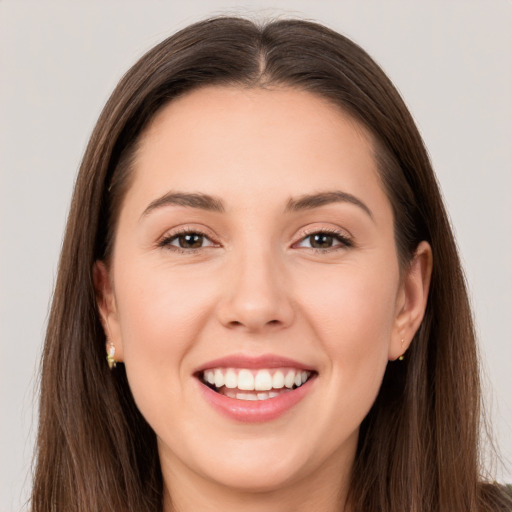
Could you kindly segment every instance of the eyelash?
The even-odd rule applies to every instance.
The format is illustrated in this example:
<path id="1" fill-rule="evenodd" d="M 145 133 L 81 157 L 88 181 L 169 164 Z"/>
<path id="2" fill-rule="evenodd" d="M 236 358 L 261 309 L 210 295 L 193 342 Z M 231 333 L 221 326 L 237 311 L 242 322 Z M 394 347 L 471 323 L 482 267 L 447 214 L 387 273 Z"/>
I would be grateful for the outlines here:
<path id="1" fill-rule="evenodd" d="M 211 242 L 211 246 L 218 246 L 219 244 L 204 232 L 198 229 L 184 228 L 163 237 L 157 244 L 159 248 L 165 248 L 179 253 L 186 254 L 195 253 L 204 249 L 210 247 L 210 246 L 194 248 L 183 248 L 178 246 L 172 245 L 172 242 L 176 240 L 180 237 L 188 235 L 198 235 Z"/>
<path id="2" fill-rule="evenodd" d="M 318 253 L 324 254 L 327 252 L 331 252 L 345 249 L 353 247 L 354 245 L 353 241 L 343 233 L 334 229 L 325 228 L 321 229 L 314 229 L 308 232 L 304 233 L 300 240 L 292 245 L 296 246 L 309 238 L 315 235 L 326 235 L 331 237 L 335 239 L 340 244 L 335 246 L 322 249 L 323 248 L 316 248 L 312 247 L 306 248 Z"/>
<path id="3" fill-rule="evenodd" d="M 162 238 L 157 244 L 159 248 L 165 248 L 179 253 L 186 254 L 195 253 L 210 247 L 221 245 L 201 230 L 184 228 L 177 231 Z M 335 246 L 326 248 L 316 248 L 312 247 L 306 248 L 318 253 L 324 254 L 328 252 L 350 248 L 354 246 L 352 240 L 340 232 L 334 229 L 317 229 L 303 234 L 299 241 L 294 243 L 292 247 L 295 247 L 309 238 L 315 235 L 326 235 L 334 238 L 340 244 Z M 171 244 L 179 238 L 187 235 L 198 235 L 209 241 L 212 245 L 196 248 L 184 248 Z"/>

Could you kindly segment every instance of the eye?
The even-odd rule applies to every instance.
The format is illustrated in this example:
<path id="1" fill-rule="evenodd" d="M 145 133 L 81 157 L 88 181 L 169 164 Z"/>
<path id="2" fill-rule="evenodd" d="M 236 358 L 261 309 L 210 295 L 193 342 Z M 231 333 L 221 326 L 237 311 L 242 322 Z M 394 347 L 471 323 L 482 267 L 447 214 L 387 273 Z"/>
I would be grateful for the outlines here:
<path id="1" fill-rule="evenodd" d="M 215 245 L 213 241 L 204 234 L 196 231 L 184 231 L 172 234 L 164 238 L 158 245 L 161 247 L 175 248 L 179 250 L 195 250 L 207 247 L 210 247 Z"/>
<path id="2" fill-rule="evenodd" d="M 320 250 L 326 250 L 352 246 L 352 242 L 346 237 L 340 233 L 328 231 L 320 231 L 309 234 L 296 244 L 297 247 L 310 248 Z"/>

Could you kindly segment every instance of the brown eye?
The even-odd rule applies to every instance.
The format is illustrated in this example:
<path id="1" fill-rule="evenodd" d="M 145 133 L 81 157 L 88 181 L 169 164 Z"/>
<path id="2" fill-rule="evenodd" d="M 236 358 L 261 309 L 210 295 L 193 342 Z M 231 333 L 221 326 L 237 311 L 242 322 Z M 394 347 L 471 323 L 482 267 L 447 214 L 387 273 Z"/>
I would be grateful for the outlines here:
<path id="1" fill-rule="evenodd" d="M 334 237 L 332 235 L 325 233 L 317 233 L 309 236 L 310 241 L 310 245 L 312 248 L 323 249 L 329 248 L 333 246 L 334 241 Z"/>
<path id="2" fill-rule="evenodd" d="M 204 240 L 204 236 L 200 234 L 196 233 L 189 233 L 180 235 L 176 239 L 180 248 L 189 249 L 193 249 L 202 247 Z"/>
<path id="3" fill-rule="evenodd" d="M 216 246 L 208 236 L 199 232 L 191 232 L 183 232 L 168 236 L 162 240 L 159 244 L 160 247 L 165 247 L 178 250 L 195 250 Z"/>
<path id="4" fill-rule="evenodd" d="M 340 233 L 325 231 L 326 232 L 318 231 L 320 232 L 313 233 L 303 238 L 296 246 L 303 248 L 308 248 L 318 250 L 323 250 L 347 248 L 352 247 L 352 241 Z"/>

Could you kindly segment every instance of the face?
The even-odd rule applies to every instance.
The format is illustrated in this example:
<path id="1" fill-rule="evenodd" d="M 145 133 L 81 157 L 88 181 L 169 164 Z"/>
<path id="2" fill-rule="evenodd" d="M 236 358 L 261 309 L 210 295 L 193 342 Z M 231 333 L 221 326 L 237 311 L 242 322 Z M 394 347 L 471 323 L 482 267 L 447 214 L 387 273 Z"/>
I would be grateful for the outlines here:
<path id="1" fill-rule="evenodd" d="M 370 140 L 363 128 L 337 108 L 310 93 L 288 89 L 268 90 L 209 87 L 187 94 L 163 108 L 146 131 L 135 163 L 133 181 L 122 204 L 110 268 L 98 264 L 103 324 L 116 348 L 116 359 L 123 361 L 137 406 L 156 433 L 164 477 L 168 482 L 184 477 L 244 490 L 270 490 L 316 479 L 338 478 L 353 462 L 359 426 L 376 397 L 387 363 L 405 351 L 422 314 L 421 279 L 400 276 L 394 239 L 392 209 L 378 177 Z"/>

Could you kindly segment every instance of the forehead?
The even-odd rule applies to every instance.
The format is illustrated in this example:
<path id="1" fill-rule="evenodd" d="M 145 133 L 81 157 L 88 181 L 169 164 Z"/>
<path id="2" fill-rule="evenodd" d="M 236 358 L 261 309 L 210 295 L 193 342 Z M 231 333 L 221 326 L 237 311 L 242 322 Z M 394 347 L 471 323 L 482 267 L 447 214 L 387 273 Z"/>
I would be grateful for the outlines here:
<path id="1" fill-rule="evenodd" d="M 345 191 L 357 195 L 382 194 L 370 136 L 360 124 L 338 107 L 326 100 L 308 92 L 289 88 L 270 89 L 247 89 L 232 87 L 205 87 L 191 92 L 172 101 L 159 112 L 142 135 L 134 166 L 134 182 L 128 195 L 155 196 L 169 190 L 181 190 L 243 199 L 246 204 L 257 203 L 270 198 L 269 194 L 280 192 L 287 197 L 344 187 Z"/>

